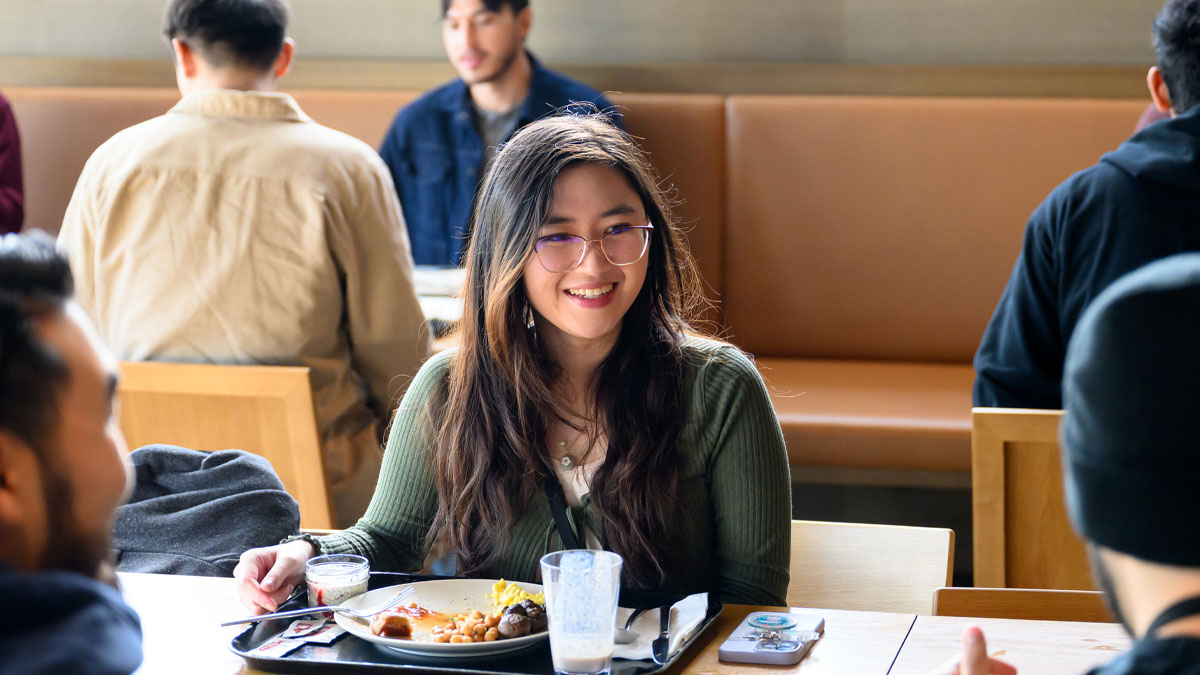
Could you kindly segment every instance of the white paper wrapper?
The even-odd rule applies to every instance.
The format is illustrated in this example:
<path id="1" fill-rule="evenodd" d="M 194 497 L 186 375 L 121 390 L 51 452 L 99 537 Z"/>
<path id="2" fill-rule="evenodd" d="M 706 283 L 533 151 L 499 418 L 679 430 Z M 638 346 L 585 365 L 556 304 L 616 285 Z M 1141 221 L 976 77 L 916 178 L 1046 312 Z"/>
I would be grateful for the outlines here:
<path id="1" fill-rule="evenodd" d="M 698 593 L 682 599 L 672 607 L 669 631 L 670 654 L 674 655 L 685 641 L 692 635 L 703 622 L 708 610 L 708 593 Z M 631 629 L 639 635 L 635 642 L 625 644 L 614 645 L 613 657 L 630 660 L 652 660 L 652 642 L 659 637 L 660 617 L 658 609 L 643 612 L 635 621 Z M 632 610 L 625 608 L 617 608 L 617 626 L 622 628 Z"/>
<path id="2" fill-rule="evenodd" d="M 281 657 L 305 645 L 303 640 L 294 640 L 279 638 L 273 638 L 254 649 L 249 652 L 250 655 L 261 657 Z"/>
<path id="3" fill-rule="evenodd" d="M 315 644 L 330 644 L 339 637 L 347 632 L 346 630 L 334 623 L 329 623 L 302 638 L 304 642 Z"/>
<path id="4" fill-rule="evenodd" d="M 293 621 L 289 627 L 278 637 L 287 639 L 304 637 L 313 633 L 325 626 L 326 620 L 322 618 L 320 619 L 304 619 Z"/>

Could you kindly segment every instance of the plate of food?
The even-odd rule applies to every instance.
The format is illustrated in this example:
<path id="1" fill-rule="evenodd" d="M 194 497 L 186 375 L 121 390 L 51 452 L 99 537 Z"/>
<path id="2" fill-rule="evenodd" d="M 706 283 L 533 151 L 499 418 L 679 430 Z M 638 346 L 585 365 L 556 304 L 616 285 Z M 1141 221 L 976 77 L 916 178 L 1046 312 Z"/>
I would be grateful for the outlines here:
<path id="1" fill-rule="evenodd" d="M 446 579 L 411 583 L 414 592 L 396 608 L 379 613 L 369 620 L 359 620 L 343 614 L 335 614 L 336 623 L 350 633 L 364 640 L 410 654 L 439 657 L 472 657 L 499 654 L 523 649 L 548 638 L 544 599 L 541 585 L 482 579 Z M 397 592 L 397 585 L 375 589 L 344 602 L 344 606 L 355 609 L 376 605 Z"/>

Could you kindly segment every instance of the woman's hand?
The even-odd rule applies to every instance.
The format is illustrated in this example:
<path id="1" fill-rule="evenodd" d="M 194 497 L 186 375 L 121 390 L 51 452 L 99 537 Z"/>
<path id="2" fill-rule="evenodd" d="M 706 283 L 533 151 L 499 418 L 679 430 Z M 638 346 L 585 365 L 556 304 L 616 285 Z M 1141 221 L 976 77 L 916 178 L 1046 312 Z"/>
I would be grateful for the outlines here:
<path id="1" fill-rule="evenodd" d="M 303 578 L 306 562 L 315 555 L 314 547 L 308 541 L 297 540 L 269 547 L 251 549 L 244 552 L 233 572 L 241 602 L 247 609 L 256 614 L 274 612 Z"/>
<path id="2" fill-rule="evenodd" d="M 936 675 L 1017 675 L 1016 668 L 1005 662 L 989 658 L 987 654 L 986 642 L 981 629 L 975 626 L 969 626 L 964 631 L 962 638 L 962 650 L 961 654 L 945 664 L 933 674 Z"/>

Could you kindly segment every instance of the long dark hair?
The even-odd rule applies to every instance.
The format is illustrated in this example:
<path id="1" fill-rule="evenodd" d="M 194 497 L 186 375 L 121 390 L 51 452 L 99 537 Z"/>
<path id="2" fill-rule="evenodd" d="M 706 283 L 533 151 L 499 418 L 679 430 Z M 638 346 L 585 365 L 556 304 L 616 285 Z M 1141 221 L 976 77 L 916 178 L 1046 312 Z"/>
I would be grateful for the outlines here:
<path id="1" fill-rule="evenodd" d="M 645 283 L 625 316 L 614 348 L 598 367 L 589 388 L 595 409 L 586 412 L 607 441 L 607 454 L 590 481 L 591 498 L 600 517 L 605 545 L 623 556 L 626 582 L 644 586 L 662 585 L 677 562 L 673 557 L 678 504 L 678 439 L 686 418 L 683 392 L 685 332 L 692 332 L 688 320 L 704 302 L 697 274 L 647 159 L 631 138 L 601 115 L 566 115 L 542 119 L 522 129 L 497 154 L 477 195 L 468 250 L 460 351 L 454 359 L 448 385 L 429 410 L 436 437 L 431 462 L 440 505 L 432 530 L 441 547 L 456 552 L 461 575 L 480 572 L 509 540 L 512 524 L 540 494 L 543 481 L 554 475 L 547 449 L 547 430 L 552 420 L 566 421 L 552 392 L 560 371 L 539 344 L 522 278 L 541 226 L 548 212 L 555 182 L 563 169 L 592 162 L 619 170 L 639 196 L 653 228 Z"/>

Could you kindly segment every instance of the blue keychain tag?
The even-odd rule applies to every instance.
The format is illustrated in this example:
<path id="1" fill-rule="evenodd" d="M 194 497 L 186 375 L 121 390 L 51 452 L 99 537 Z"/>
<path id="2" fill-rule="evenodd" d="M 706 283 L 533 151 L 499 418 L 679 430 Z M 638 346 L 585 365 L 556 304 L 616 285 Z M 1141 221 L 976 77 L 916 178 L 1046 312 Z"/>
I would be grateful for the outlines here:
<path id="1" fill-rule="evenodd" d="M 777 614 L 763 613 L 752 616 L 747 622 L 751 627 L 767 631 L 781 631 L 793 628 L 797 625 L 796 620 L 785 614 Z"/>

